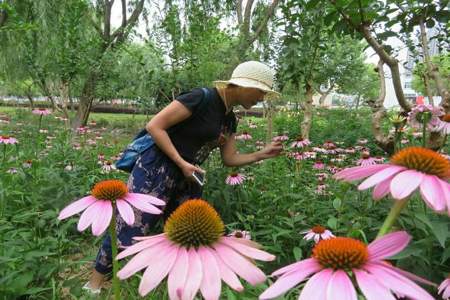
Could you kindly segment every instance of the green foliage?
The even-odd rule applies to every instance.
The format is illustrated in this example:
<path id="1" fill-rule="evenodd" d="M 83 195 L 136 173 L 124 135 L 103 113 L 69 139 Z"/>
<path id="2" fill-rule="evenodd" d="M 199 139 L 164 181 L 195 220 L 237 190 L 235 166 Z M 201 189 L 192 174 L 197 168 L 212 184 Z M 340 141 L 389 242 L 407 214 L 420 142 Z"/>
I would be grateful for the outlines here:
<path id="1" fill-rule="evenodd" d="M 448 91 L 450 88 L 450 80 L 444 80 L 450 78 L 450 54 L 444 54 L 442 55 L 437 55 L 432 57 L 432 63 L 438 67 L 440 76 L 444 79 L 443 81 Z M 414 65 L 413 75 L 412 88 L 418 92 L 423 95 L 427 95 L 426 89 L 425 89 L 423 77 L 426 71 L 426 67 L 423 61 Z M 431 92 L 433 96 L 439 95 L 434 80 L 430 80 L 430 86 Z"/>
<path id="2" fill-rule="evenodd" d="M 21 297 L 39 299 L 70 297 L 80 299 L 85 296 L 81 288 L 86 280 L 101 239 L 94 239 L 89 232 L 80 233 L 76 230 L 77 216 L 59 222 L 56 218 L 60 209 L 70 202 L 87 194 L 94 184 L 100 180 L 114 178 L 126 180 L 127 174 L 120 172 L 103 174 L 96 155 L 103 153 L 108 160 L 122 150 L 145 120 L 98 114 L 92 114 L 97 123 L 87 135 L 77 135 L 65 129 L 64 124 L 49 116 L 44 117 L 43 124 L 48 133 L 37 132 L 38 117 L 25 110 L 7 111 L 12 123 L 2 125 L 0 133 L 14 135 L 19 141 L 19 147 L 9 146 L 6 150 L 6 160 L 0 164 L 0 235 L 2 242 L 0 261 L 0 295 L 10 299 Z M 337 235 L 353 237 L 369 243 L 373 240 L 392 203 L 389 198 L 374 202 L 369 192 L 359 192 L 354 184 L 335 182 L 327 170 L 313 170 L 313 160 L 296 161 L 284 155 L 261 163 L 232 170 L 223 167 L 218 153 L 214 153 L 203 167 L 207 170 L 207 182 L 203 198 L 213 204 L 222 217 L 229 231 L 237 229 L 250 231 L 252 239 L 263 245 L 263 249 L 278 256 L 276 261 L 259 265 L 267 274 L 279 267 L 310 256 L 313 243 L 303 240 L 302 232 L 318 224 L 326 226 Z M 450 251 L 445 251 L 449 244 L 448 216 L 438 215 L 426 208 L 419 195 L 415 195 L 401 217 L 396 229 L 406 229 L 413 237 L 413 242 L 392 260 L 398 266 L 435 282 L 441 282 L 449 270 Z M 316 110 L 311 137 L 314 146 L 319 146 L 327 140 L 332 140 L 342 148 L 356 145 L 359 138 L 367 138 L 372 155 L 382 155 L 374 144 L 370 131 L 370 111 L 323 110 Z M 292 112 L 277 114 L 274 118 L 274 132 L 287 134 L 291 139 L 285 143 L 285 151 L 290 152 L 289 144 L 298 134 L 298 122 L 303 116 Z M 240 121 L 238 131 L 248 131 L 253 137 L 253 141 L 237 141 L 238 150 L 243 153 L 257 150 L 254 141 L 265 139 L 265 119 L 252 118 L 250 123 L 257 124 L 257 128 L 250 128 L 248 118 Z M 268 286 L 268 282 L 255 287 L 245 284 L 245 292 L 237 294 L 224 286 L 222 297 L 228 299 L 254 299 Z M 334 157 L 320 153 L 318 159 L 338 167 L 354 166 L 360 153 L 346 155 L 343 161 L 332 161 Z M 138 297 L 139 275 L 122 282 L 124 296 L 133 299 Z M 248 177 L 242 186 L 229 186 L 224 183 L 226 176 L 234 170 L 243 173 Z M 325 194 L 317 193 L 317 173 L 327 173 Z M 152 299 L 168 299 L 166 285 L 162 285 L 148 296 Z M 297 299 L 299 289 L 294 289 L 280 299 Z M 104 138 L 89 146 L 88 141 L 98 135 Z M 22 165 L 24 160 L 33 160 L 31 169 Z M 17 173 L 11 174 L 7 172 L 12 167 L 17 168 Z M 72 146 L 80 142 L 81 148 L 77 150 Z M 102 297 L 108 298 L 109 291 L 105 290 Z M 71 171 L 65 168 L 71 164 Z"/>

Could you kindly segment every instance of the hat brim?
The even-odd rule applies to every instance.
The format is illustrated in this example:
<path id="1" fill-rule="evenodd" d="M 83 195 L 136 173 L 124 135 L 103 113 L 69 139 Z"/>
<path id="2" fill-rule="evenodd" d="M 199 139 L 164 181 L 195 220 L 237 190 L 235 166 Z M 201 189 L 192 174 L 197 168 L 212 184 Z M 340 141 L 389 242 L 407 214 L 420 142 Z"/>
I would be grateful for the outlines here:
<path id="1" fill-rule="evenodd" d="M 215 86 L 218 88 L 225 88 L 227 85 L 232 84 L 243 87 L 254 88 L 260 89 L 266 93 L 265 97 L 264 95 L 264 100 L 275 100 L 280 98 L 281 94 L 269 88 L 264 84 L 257 81 L 251 79 L 241 78 L 234 78 L 236 79 L 231 79 L 227 81 L 214 81 Z"/>

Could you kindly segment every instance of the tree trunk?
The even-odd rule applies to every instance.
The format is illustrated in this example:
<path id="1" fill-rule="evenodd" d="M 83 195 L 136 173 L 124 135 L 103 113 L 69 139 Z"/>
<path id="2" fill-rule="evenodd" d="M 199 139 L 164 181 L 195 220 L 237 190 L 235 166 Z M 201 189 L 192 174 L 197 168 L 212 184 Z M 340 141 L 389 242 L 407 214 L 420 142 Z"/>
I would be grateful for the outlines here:
<path id="1" fill-rule="evenodd" d="M 84 85 L 79 101 L 79 103 L 76 115 L 72 122 L 72 128 L 76 129 L 76 128 L 86 125 L 89 117 L 89 113 L 91 108 L 94 97 L 94 93 L 97 80 L 97 75 L 95 71 L 91 71 L 88 75 L 88 77 Z"/>
<path id="2" fill-rule="evenodd" d="M 267 106 L 266 114 L 267 122 L 266 142 L 268 144 L 272 141 L 273 135 L 273 105 L 271 101 L 268 101 Z"/>
<path id="3" fill-rule="evenodd" d="M 394 154 L 395 148 L 395 144 L 394 137 L 389 135 L 387 136 L 384 135 L 381 127 L 381 123 L 386 114 L 386 111 L 383 105 L 386 93 L 385 79 L 383 67 L 384 62 L 381 58 L 377 66 L 377 70 L 379 75 L 380 81 L 380 93 L 378 99 L 368 102 L 372 110 L 372 131 L 377 145 L 390 155 Z"/>
<path id="4" fill-rule="evenodd" d="M 60 88 L 61 102 L 61 109 L 63 113 L 65 118 L 69 120 L 69 116 L 67 108 L 67 104 L 69 100 L 69 83 L 67 80 L 63 80 L 62 79 Z"/>
<path id="5" fill-rule="evenodd" d="M 429 53 L 428 48 L 428 41 L 425 27 L 423 18 L 422 17 L 419 24 L 420 26 L 420 35 L 421 41 L 426 67 L 426 72 L 429 78 L 430 77 L 435 81 L 437 90 L 442 99 L 440 104 L 445 108 L 446 113 L 450 113 L 450 92 L 446 88 L 444 83 L 439 73 L 439 69 L 436 65 L 432 63 Z"/>
<path id="6" fill-rule="evenodd" d="M 34 103 L 33 96 L 32 96 L 30 91 L 28 91 L 27 90 L 26 95 L 30 103 L 30 109 L 33 110 L 34 108 Z"/>
<path id="7" fill-rule="evenodd" d="M 433 105 L 434 107 L 434 102 L 433 97 L 430 86 L 429 76 L 425 73 L 426 74 L 423 74 L 422 78 L 426 92 L 428 100 L 429 100 L 429 104 Z"/>
<path id="8" fill-rule="evenodd" d="M 311 127 L 313 115 L 313 88 L 311 84 L 307 82 L 306 84 L 305 82 L 305 96 L 306 98 L 304 104 L 304 117 L 302 122 L 301 123 L 301 135 L 303 139 L 309 139 L 309 135 Z"/>
<path id="9" fill-rule="evenodd" d="M 359 94 L 358 93 L 356 101 L 355 110 L 358 110 L 359 108 L 361 95 Z"/>

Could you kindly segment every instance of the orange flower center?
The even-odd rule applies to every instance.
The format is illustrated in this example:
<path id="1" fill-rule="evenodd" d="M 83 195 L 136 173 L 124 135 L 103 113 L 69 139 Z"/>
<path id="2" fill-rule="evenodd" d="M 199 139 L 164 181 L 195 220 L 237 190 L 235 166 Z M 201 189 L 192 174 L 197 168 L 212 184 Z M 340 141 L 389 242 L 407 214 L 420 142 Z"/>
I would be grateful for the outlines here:
<path id="1" fill-rule="evenodd" d="M 450 177 L 450 162 L 440 154 L 432 150 L 426 148 L 418 147 L 410 147 L 399 151 L 391 157 L 391 163 L 402 166 L 422 172 L 431 175 L 435 175 L 439 177 L 444 179 Z"/>
<path id="2" fill-rule="evenodd" d="M 238 175 L 238 173 L 231 173 L 230 176 L 233 177 L 237 177 Z"/>
<path id="3" fill-rule="evenodd" d="M 450 123 L 450 114 L 446 114 L 440 117 L 440 118 L 442 121 Z"/>
<path id="4" fill-rule="evenodd" d="M 185 202 L 178 207 L 169 217 L 164 226 L 164 231 L 169 239 L 174 242 L 188 248 L 193 247 L 197 248 L 201 246 L 209 246 L 217 242 L 224 233 L 224 225 L 220 217 L 214 208 L 207 202 L 201 199 L 193 199 Z"/>
<path id="5" fill-rule="evenodd" d="M 354 268 L 359 268 L 367 262 L 369 254 L 366 245 L 360 241 L 351 238 L 343 237 L 337 237 L 332 239 L 322 240 L 313 248 L 312 255 L 325 268 L 339 269 L 348 271 Z"/>
<path id="6" fill-rule="evenodd" d="M 320 225 L 317 225 L 315 226 L 311 229 L 314 233 L 321 234 L 325 232 L 326 228 Z"/>
<path id="7" fill-rule="evenodd" d="M 11 138 L 7 135 L 3 136 L 2 137 L 1 135 L 2 139 L 7 139 Z"/>
<path id="8" fill-rule="evenodd" d="M 114 180 L 107 180 L 97 183 L 94 187 L 91 192 L 92 196 L 100 200 L 104 200 L 115 201 L 122 198 L 127 194 L 128 190 L 126 185 L 123 181 L 112 179 Z"/>
<path id="9" fill-rule="evenodd" d="M 363 158 L 361 159 L 366 159 L 370 158 L 370 154 L 366 152 L 364 153 L 362 153 L 361 157 Z"/>

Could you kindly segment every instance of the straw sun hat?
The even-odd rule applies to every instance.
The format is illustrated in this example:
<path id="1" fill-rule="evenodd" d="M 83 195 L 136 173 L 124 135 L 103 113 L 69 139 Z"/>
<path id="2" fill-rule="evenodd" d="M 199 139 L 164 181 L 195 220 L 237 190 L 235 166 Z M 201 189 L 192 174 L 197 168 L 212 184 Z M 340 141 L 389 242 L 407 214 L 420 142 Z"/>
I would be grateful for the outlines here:
<path id="1" fill-rule="evenodd" d="M 266 100 L 272 100 L 280 97 L 280 93 L 273 90 L 274 72 L 270 67 L 263 63 L 256 61 L 248 61 L 238 65 L 234 70 L 232 74 L 231 79 L 227 81 L 214 81 L 215 86 L 218 88 L 224 88 L 229 84 L 233 84 L 238 86 L 245 87 L 257 88 L 267 93 L 264 98 Z"/>

